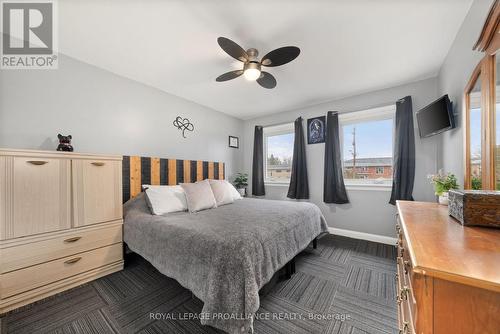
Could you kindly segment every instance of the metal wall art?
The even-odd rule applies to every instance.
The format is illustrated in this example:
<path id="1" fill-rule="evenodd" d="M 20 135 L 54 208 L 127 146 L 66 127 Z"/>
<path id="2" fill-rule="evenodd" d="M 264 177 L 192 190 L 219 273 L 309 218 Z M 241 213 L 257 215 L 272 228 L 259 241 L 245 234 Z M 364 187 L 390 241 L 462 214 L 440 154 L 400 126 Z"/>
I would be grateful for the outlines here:
<path id="1" fill-rule="evenodd" d="M 186 131 L 194 131 L 194 126 L 187 118 L 183 118 L 180 116 L 179 116 L 173 121 L 173 125 L 178 129 L 182 131 L 182 135 L 185 139 L 186 137 Z"/>

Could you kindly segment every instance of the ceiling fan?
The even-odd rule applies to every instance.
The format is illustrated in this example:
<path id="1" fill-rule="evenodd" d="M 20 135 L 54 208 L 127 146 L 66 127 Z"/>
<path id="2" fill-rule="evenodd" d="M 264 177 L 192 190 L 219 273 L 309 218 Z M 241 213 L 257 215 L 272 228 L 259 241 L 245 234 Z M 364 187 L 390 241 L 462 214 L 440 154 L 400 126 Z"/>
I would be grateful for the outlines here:
<path id="1" fill-rule="evenodd" d="M 224 37 L 219 37 L 217 40 L 220 47 L 230 56 L 244 63 L 242 69 L 228 72 L 223 74 L 216 78 L 217 83 L 237 78 L 243 74 L 246 79 L 251 81 L 255 81 L 264 88 L 271 89 L 275 87 L 277 83 L 273 75 L 261 70 L 262 66 L 269 67 L 274 67 L 283 65 L 295 59 L 300 53 L 300 48 L 293 46 L 287 46 L 276 49 L 268 53 L 259 61 L 258 56 L 258 50 L 254 48 L 251 48 L 246 51 L 236 43 L 229 39 Z"/>

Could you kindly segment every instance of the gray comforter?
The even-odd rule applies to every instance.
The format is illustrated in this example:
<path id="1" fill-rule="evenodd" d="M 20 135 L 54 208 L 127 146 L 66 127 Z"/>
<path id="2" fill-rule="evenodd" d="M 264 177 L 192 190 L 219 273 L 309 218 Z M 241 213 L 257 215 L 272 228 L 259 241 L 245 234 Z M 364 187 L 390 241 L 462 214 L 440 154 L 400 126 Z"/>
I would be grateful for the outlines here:
<path id="1" fill-rule="evenodd" d="M 327 231 L 325 220 L 317 206 L 311 203 L 291 201 L 278 201 L 258 199 L 244 199 L 228 205 L 192 214 L 186 212 L 157 216 L 151 215 L 143 194 L 124 204 L 124 240 L 131 250 L 141 255 L 164 274 L 175 279 L 204 302 L 201 323 L 225 330 L 230 333 L 253 331 L 253 316 L 259 308 L 259 290 L 272 278 L 273 274 L 281 268 L 321 233 Z"/>

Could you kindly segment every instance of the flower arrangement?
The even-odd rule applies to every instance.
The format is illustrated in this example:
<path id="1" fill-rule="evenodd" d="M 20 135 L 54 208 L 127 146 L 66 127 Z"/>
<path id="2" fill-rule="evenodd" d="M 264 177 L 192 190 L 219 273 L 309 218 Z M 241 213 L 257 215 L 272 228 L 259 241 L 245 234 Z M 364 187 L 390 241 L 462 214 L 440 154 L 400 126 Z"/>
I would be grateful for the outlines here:
<path id="1" fill-rule="evenodd" d="M 438 172 L 438 174 L 430 175 L 428 177 L 434 186 L 436 196 L 441 196 L 446 193 L 451 189 L 458 189 L 458 185 L 456 176 L 451 173 L 445 173 L 441 168 Z"/>

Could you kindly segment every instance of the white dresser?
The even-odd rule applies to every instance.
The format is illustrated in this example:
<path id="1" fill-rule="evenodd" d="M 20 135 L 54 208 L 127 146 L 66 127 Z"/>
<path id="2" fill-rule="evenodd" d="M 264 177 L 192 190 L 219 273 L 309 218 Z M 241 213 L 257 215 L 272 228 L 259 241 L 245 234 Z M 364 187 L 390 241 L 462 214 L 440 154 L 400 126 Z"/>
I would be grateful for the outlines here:
<path id="1" fill-rule="evenodd" d="M 122 157 L 93 155 L 64 152 L 13 150 L 0 149 L 0 314 L 48 296 L 123 269 L 122 240 Z"/>

